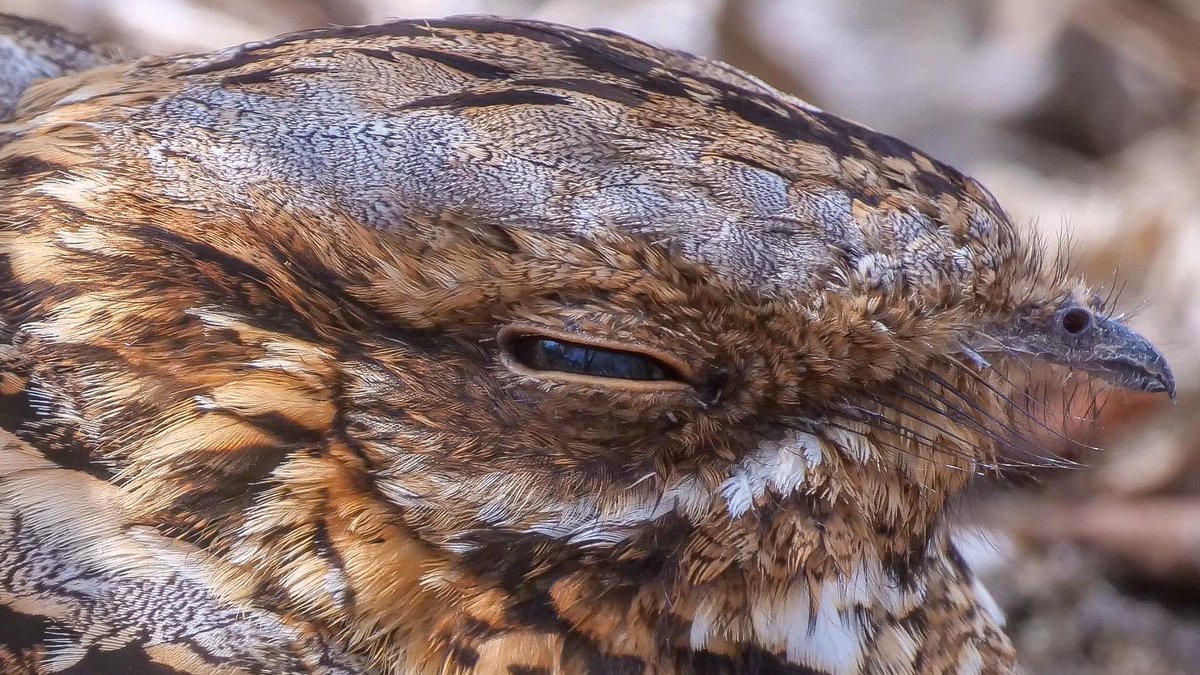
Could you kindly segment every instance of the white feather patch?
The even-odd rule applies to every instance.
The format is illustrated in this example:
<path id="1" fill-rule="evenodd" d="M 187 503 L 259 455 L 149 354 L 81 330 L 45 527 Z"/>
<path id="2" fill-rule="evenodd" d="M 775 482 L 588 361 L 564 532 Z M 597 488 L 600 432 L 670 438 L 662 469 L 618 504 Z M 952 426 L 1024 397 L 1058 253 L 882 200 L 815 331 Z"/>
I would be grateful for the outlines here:
<path id="1" fill-rule="evenodd" d="M 737 518 L 754 508 L 755 504 L 764 497 L 769 489 L 781 496 L 789 495 L 804 482 L 809 470 L 823 461 L 823 453 L 820 440 L 813 435 L 801 432 L 791 432 L 781 441 L 768 441 L 763 443 L 737 465 L 730 476 L 722 485 L 720 491 L 726 502 L 731 517 Z"/>
<path id="2" fill-rule="evenodd" d="M 784 652 L 789 662 L 834 675 L 849 675 L 860 672 L 866 660 L 866 647 L 873 637 L 874 627 L 862 620 L 864 607 L 899 617 L 908 614 L 924 597 L 924 589 L 900 590 L 887 577 L 878 559 L 866 558 L 859 561 L 849 576 L 826 580 L 812 587 L 800 578 L 786 588 L 763 588 L 746 609 L 755 642 L 771 651 Z M 702 600 L 697 605 L 689 639 L 692 649 L 703 649 L 719 634 L 728 619 L 715 611 L 715 606 Z M 916 651 L 917 637 L 902 631 L 883 636 L 891 653 L 888 662 L 909 663 Z"/>
<path id="3" fill-rule="evenodd" d="M 778 595 L 762 595 L 749 607 L 755 641 L 772 651 L 784 651 L 788 661 L 834 675 L 848 675 L 859 672 L 863 662 L 868 628 L 862 624 L 857 611 L 845 611 L 839 608 L 854 606 L 859 594 L 867 589 L 853 588 L 842 581 L 830 580 L 813 589 L 799 581 Z M 694 648 L 707 641 L 708 637 L 700 638 L 693 632 L 691 642 Z"/>
<path id="4" fill-rule="evenodd" d="M 858 612 L 839 609 L 853 603 L 852 596 L 865 589 L 852 589 L 837 581 L 829 581 L 820 585 L 820 601 L 812 614 L 790 615 L 785 618 L 791 627 L 786 647 L 788 661 L 835 675 L 848 675 L 859 672 L 863 661 L 868 628 L 861 623 Z"/>

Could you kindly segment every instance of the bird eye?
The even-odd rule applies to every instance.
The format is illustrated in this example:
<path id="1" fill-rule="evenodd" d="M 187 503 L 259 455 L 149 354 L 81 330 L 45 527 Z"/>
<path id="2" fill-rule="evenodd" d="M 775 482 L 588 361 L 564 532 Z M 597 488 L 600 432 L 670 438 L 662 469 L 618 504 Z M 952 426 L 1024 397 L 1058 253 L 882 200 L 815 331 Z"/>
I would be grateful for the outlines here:
<path id="1" fill-rule="evenodd" d="M 1091 325 L 1091 314 L 1087 309 L 1080 307 L 1073 307 L 1063 311 L 1060 317 L 1060 322 L 1063 330 L 1072 335 L 1079 335 L 1086 331 Z"/>
<path id="2" fill-rule="evenodd" d="M 643 353 L 604 348 L 593 345 L 569 342 L 558 338 L 541 335 L 521 335 L 502 342 L 511 358 L 524 367 L 534 371 L 554 372 L 603 378 L 643 381 L 683 380 L 682 376 L 673 368 L 659 360 Z"/>

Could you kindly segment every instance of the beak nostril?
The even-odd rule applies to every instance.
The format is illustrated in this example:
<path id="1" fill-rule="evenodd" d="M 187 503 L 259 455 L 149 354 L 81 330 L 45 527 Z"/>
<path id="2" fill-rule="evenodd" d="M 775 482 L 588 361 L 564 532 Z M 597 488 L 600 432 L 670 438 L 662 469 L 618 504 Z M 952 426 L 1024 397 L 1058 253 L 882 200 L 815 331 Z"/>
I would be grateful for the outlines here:
<path id="1" fill-rule="evenodd" d="M 1084 308 L 1076 307 L 1064 311 L 1061 315 L 1060 320 L 1063 330 L 1072 335 L 1078 335 L 1083 333 L 1091 326 L 1092 320 L 1091 312 Z"/>

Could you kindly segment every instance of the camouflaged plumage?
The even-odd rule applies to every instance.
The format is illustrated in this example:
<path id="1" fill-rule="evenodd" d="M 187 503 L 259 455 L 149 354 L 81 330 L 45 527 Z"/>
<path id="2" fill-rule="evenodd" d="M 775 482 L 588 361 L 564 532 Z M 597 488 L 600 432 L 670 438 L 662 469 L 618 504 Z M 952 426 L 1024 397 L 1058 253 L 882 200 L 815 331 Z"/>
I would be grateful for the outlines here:
<path id="1" fill-rule="evenodd" d="M 483 16 L 308 31 L 218 52 L 104 65 L 29 86 L 0 135 L 0 331 L 4 425 L 0 491 L 0 672 L 366 673 L 808 673 L 1012 673 L 1017 666 L 993 604 L 956 551 L 943 515 L 973 474 L 1000 466 L 998 451 L 1038 455 L 1022 438 L 1017 350 L 1139 390 L 1174 392 L 1162 357 L 1019 234 L 983 186 L 904 143 L 814 108 L 726 65 L 605 32 Z M 530 366 L 512 346 L 528 335 L 649 359 L 671 376 L 654 382 L 574 374 Z"/>

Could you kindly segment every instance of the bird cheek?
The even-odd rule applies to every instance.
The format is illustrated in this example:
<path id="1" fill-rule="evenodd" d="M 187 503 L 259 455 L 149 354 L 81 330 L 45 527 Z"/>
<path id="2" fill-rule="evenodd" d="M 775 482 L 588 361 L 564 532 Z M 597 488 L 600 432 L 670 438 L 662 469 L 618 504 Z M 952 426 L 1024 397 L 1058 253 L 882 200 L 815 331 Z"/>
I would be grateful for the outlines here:
<path id="1" fill-rule="evenodd" d="M 849 331 L 824 339 L 810 341 L 805 352 L 797 354 L 791 365 L 791 372 L 780 376 L 780 380 L 791 384 L 787 388 L 793 403 L 818 403 L 875 390 L 893 380 L 901 368 L 903 350 L 890 335 L 869 334 Z"/>

